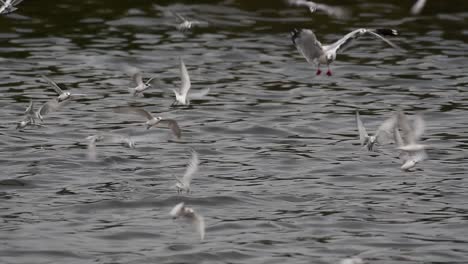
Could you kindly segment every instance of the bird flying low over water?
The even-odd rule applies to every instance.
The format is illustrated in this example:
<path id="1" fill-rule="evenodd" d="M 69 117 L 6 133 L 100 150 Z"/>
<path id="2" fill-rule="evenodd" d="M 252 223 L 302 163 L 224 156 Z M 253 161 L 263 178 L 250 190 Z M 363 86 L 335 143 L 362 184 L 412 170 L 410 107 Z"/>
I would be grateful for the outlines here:
<path id="1" fill-rule="evenodd" d="M 42 126 L 35 122 L 39 119 L 42 122 L 45 115 L 57 110 L 67 103 L 67 101 L 58 102 L 55 98 L 45 103 L 36 111 L 34 111 L 34 104 L 32 98 L 27 108 L 24 113 L 25 114 L 25 118 L 17 124 L 16 130 L 17 129 L 21 129 L 29 125 Z"/>
<path id="2" fill-rule="evenodd" d="M 397 120 L 396 116 L 393 116 L 386 120 L 381 124 L 377 130 L 374 135 L 370 136 L 367 132 L 360 118 L 359 112 L 356 110 L 356 121 L 360 139 L 361 145 L 366 146 L 369 151 L 374 151 L 376 143 L 380 145 L 388 144 L 392 141 L 393 137 L 393 131 L 396 124 Z"/>
<path id="3" fill-rule="evenodd" d="M 68 91 L 64 91 L 58 86 L 56 82 L 55 82 L 49 78 L 43 75 L 40 76 L 54 89 L 54 90 L 58 95 L 58 97 L 56 98 L 58 102 L 61 102 L 71 98 L 73 96 L 83 96 L 86 94 L 72 94 L 72 93 Z"/>
<path id="4" fill-rule="evenodd" d="M 310 1 L 302 0 L 286 0 L 287 3 L 292 6 L 302 6 L 308 8 L 311 13 L 313 13 L 317 11 L 321 11 L 326 13 L 326 14 L 340 19 L 345 18 L 349 16 L 349 11 L 346 9 L 339 7 L 335 7 Z"/>
<path id="5" fill-rule="evenodd" d="M 411 9 L 411 14 L 416 15 L 420 14 L 426 3 L 426 0 L 417 0 L 414 4 Z"/>
<path id="6" fill-rule="evenodd" d="M 414 167 L 417 163 L 427 159 L 427 155 L 425 150 L 428 146 L 418 143 L 425 129 L 425 123 L 421 116 L 415 115 L 411 123 L 407 116 L 403 112 L 399 112 L 397 124 L 394 128 L 394 138 L 397 145 L 397 149 L 401 151 L 400 155 L 400 159 L 403 161 L 403 165 L 401 167 L 402 170 L 408 170 Z"/>
<path id="7" fill-rule="evenodd" d="M 144 93 L 142 92 L 146 90 L 151 87 L 152 87 L 151 82 L 156 77 L 151 77 L 150 79 L 145 82 L 143 81 L 143 77 L 141 72 L 138 69 L 132 76 L 133 81 L 136 86 L 137 87 L 130 87 L 129 90 L 132 96 L 137 96 Z"/>
<path id="8" fill-rule="evenodd" d="M 176 26 L 179 31 L 185 31 L 190 29 L 195 26 L 202 25 L 207 25 L 208 23 L 203 21 L 191 20 L 186 19 L 186 18 L 181 15 L 177 13 L 172 13 L 176 16 L 180 23 Z"/>
<path id="9" fill-rule="evenodd" d="M 196 229 L 196 230 L 200 237 L 200 240 L 203 240 L 205 236 L 205 224 L 203 216 L 195 212 L 192 208 L 188 207 L 187 208 L 183 202 L 182 202 L 173 207 L 169 214 L 175 219 L 180 218 L 182 218 L 191 223 Z"/>
<path id="10" fill-rule="evenodd" d="M 146 118 L 147 121 L 145 123 L 147 129 L 149 129 L 154 126 L 161 124 L 165 125 L 169 128 L 170 128 L 172 132 L 177 138 L 181 138 L 181 130 L 176 120 L 171 119 L 167 119 L 160 117 L 155 117 L 149 112 L 145 110 L 140 108 L 130 107 L 120 107 L 113 110 L 117 113 L 135 114 L 140 116 Z"/>
<path id="11" fill-rule="evenodd" d="M 292 41 L 300 53 L 308 62 L 312 64 L 317 63 L 317 75 L 321 74 L 320 66 L 325 64 L 328 68 L 327 75 L 331 76 L 330 64 L 336 59 L 337 52 L 344 49 L 346 47 L 355 39 L 366 34 L 376 37 L 382 40 L 390 46 L 396 49 L 401 50 L 398 46 L 382 36 L 397 36 L 398 34 L 397 30 L 384 28 L 378 29 L 372 29 L 360 28 L 349 33 L 337 41 L 329 45 L 322 45 L 317 39 L 313 31 L 308 29 L 294 29 L 291 33 Z"/>
<path id="12" fill-rule="evenodd" d="M 210 89 L 210 88 L 203 89 L 202 91 L 196 93 L 192 92 L 189 93 L 191 86 L 190 78 L 186 67 L 184 62 L 182 58 L 180 58 L 180 63 L 181 85 L 180 89 L 172 89 L 176 97 L 174 102 L 172 105 L 178 104 L 185 105 L 189 105 L 190 103 L 190 99 L 199 99 L 205 96 L 209 93 Z"/>
<path id="13" fill-rule="evenodd" d="M 194 150 L 192 148 L 191 153 L 191 157 L 188 164 L 185 172 L 182 178 L 177 178 L 179 177 L 175 176 L 177 183 L 176 181 L 175 187 L 177 188 L 177 192 L 179 193 L 185 191 L 188 193 L 190 192 L 190 185 L 194 175 L 197 171 L 199 166 L 200 161 L 198 157 L 198 153 Z"/>
<path id="14" fill-rule="evenodd" d="M 0 5 L 1 3 L 0 10 L 0 14 L 7 14 L 13 12 L 17 10 L 16 5 L 17 5 L 23 1 L 21 0 L 0 0 Z"/>

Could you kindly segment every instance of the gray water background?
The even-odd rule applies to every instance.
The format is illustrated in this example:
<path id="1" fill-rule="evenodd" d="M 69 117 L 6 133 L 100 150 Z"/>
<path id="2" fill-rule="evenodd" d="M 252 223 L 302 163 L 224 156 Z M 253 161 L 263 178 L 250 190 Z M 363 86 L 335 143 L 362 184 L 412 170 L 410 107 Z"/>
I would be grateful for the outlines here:
<path id="1" fill-rule="evenodd" d="M 430 1 L 420 16 L 409 16 L 412 1 L 325 1 L 350 8 L 354 16 L 345 20 L 338 20 L 319 13 L 310 15 L 305 8 L 290 8 L 280 1 L 49 1 L 26 1 L 21 3 L 17 12 L 0 18 L 0 103 L 2 122 L 0 126 L 0 263 L 338 263 L 341 258 L 358 255 L 368 263 L 428 263 L 447 264 L 468 262 L 468 187 L 466 159 L 468 127 L 467 107 L 468 1 Z M 360 110 L 363 121 L 371 132 L 383 121 L 399 108 L 410 114 L 422 114 L 428 124 L 422 143 L 430 145 L 429 158 L 410 172 L 402 172 L 394 145 L 381 147 L 377 152 L 368 152 L 360 146 L 354 120 L 355 111 Z M 312 28 L 323 43 L 328 43 L 359 27 L 391 27 L 399 30 L 402 36 L 391 39 L 407 51 L 397 52 L 378 40 L 366 37 L 359 40 L 331 66 L 335 76 L 315 76 L 315 67 L 307 64 L 290 41 L 289 31 L 294 28 Z M 44 127 L 14 130 L 31 97 L 39 105 L 54 97 L 54 92 L 38 77 L 43 73 L 72 91 L 87 94 L 45 118 Z M 211 88 L 210 95 L 186 108 L 170 108 L 173 98 L 170 88 L 179 86 L 178 56 L 183 57 L 191 76 L 193 89 Z M 128 105 L 142 107 L 154 113 L 178 120 L 183 130 L 182 140 L 175 139 L 164 127 L 146 130 L 140 117 L 113 113 L 113 108 Z M 190 226 L 171 219 L 167 212 L 181 200 L 204 216 L 207 226 L 205 241 L 200 242 Z M 181 176 L 184 171 L 191 147 L 199 152 L 201 164 L 190 195 L 178 195 L 173 187 L 174 175 Z M 89 159 L 85 138 L 96 133 L 110 133 L 133 136 L 137 148 L 129 149 L 117 144 L 98 144 L 96 160 Z M 146 77 L 157 76 L 162 84 L 147 91 L 145 97 L 131 98 L 127 92 L 131 76 L 124 70 L 129 66 L 139 67 Z M 176 20 L 170 11 L 209 22 L 209 26 L 183 33 L 175 30 Z"/>

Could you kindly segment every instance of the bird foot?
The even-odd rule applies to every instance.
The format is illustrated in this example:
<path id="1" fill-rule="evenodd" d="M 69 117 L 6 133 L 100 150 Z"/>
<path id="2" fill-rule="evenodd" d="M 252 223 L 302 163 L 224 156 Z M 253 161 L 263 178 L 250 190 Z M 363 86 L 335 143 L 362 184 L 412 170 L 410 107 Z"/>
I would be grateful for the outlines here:
<path id="1" fill-rule="evenodd" d="M 317 69 L 316 74 L 316 75 L 320 75 L 322 71 L 319 69 Z"/>
<path id="2" fill-rule="evenodd" d="M 328 76 L 332 76 L 332 73 L 330 69 L 329 69 L 326 74 Z"/>

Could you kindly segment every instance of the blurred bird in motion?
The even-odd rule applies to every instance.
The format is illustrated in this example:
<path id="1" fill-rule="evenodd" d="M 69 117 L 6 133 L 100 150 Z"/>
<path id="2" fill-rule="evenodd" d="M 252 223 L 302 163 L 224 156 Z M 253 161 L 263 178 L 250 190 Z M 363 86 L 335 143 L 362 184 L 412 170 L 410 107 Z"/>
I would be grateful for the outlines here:
<path id="1" fill-rule="evenodd" d="M 399 112 L 398 115 L 397 126 L 394 127 L 394 138 L 397 145 L 397 149 L 401 152 L 399 157 L 403 161 L 403 165 L 401 167 L 402 170 L 408 170 L 414 167 L 418 163 L 428 158 L 425 149 L 429 146 L 421 144 L 418 142 L 423 134 L 425 129 L 425 123 L 421 116 L 417 115 L 413 117 L 412 123 L 408 118 L 403 112 Z"/>
<path id="2" fill-rule="evenodd" d="M 199 166 L 200 161 L 198 157 L 198 153 L 194 150 L 192 148 L 191 153 L 191 157 L 187 165 L 186 171 L 185 172 L 182 178 L 175 176 L 177 183 L 176 181 L 175 187 L 177 188 L 177 192 L 179 193 L 185 191 L 188 193 L 190 192 L 190 185 L 194 175 L 197 171 Z"/>
<path id="3" fill-rule="evenodd" d="M 348 18 L 350 13 L 347 9 L 340 7 L 335 7 L 310 1 L 302 0 L 286 0 L 287 3 L 292 6 L 300 6 L 308 8 L 311 13 L 313 13 L 317 11 L 321 11 L 329 15 L 339 19 L 343 19 Z"/>
<path id="4" fill-rule="evenodd" d="M 337 52 L 347 47 L 355 39 L 366 34 L 376 37 L 382 40 L 390 46 L 396 49 L 400 50 L 402 49 L 382 36 L 397 36 L 398 32 L 393 29 L 382 28 L 378 29 L 372 29 L 360 28 L 349 33 L 334 43 L 327 45 L 322 45 L 317 39 L 313 31 L 308 29 L 294 29 L 291 33 L 292 41 L 303 57 L 311 64 L 317 64 L 317 75 L 321 75 L 320 65 L 326 64 L 328 68 L 327 75 L 331 76 L 330 64 L 336 59 Z"/>
<path id="5" fill-rule="evenodd" d="M 395 115 L 389 118 L 382 123 L 377 130 L 374 135 L 370 136 L 367 132 L 360 118 L 359 112 L 356 110 L 356 119 L 357 127 L 359 134 L 360 141 L 362 146 L 366 146 L 369 151 L 374 151 L 375 144 L 382 145 L 391 143 L 393 136 L 393 132 L 397 119 Z"/>
<path id="6" fill-rule="evenodd" d="M 200 240 L 204 240 L 205 234 L 205 225 L 204 218 L 199 214 L 195 212 L 192 208 L 186 207 L 184 203 L 182 202 L 178 204 L 168 213 L 174 218 L 172 219 L 182 218 L 192 224 L 195 228 L 200 237 Z"/>

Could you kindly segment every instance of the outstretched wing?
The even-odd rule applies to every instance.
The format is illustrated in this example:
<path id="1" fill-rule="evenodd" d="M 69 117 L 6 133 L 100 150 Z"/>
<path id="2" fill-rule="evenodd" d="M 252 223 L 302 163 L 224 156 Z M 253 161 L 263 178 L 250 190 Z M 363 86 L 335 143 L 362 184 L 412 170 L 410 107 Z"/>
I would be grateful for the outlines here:
<path id="1" fill-rule="evenodd" d="M 368 138 L 368 134 L 360 118 L 359 112 L 357 110 L 356 113 L 356 121 L 359 134 L 359 138 L 360 138 L 361 145 L 364 145 L 367 138 Z"/>
<path id="2" fill-rule="evenodd" d="M 394 44 L 382 36 L 381 34 L 387 35 L 391 35 L 393 36 L 398 35 L 398 31 L 391 29 L 369 29 L 361 28 L 353 31 L 347 34 L 343 37 L 330 45 L 324 46 L 324 49 L 336 52 L 340 50 L 344 50 L 353 40 L 367 33 L 368 33 L 382 40 L 388 44 L 393 47 L 402 50 L 398 46 Z"/>
<path id="3" fill-rule="evenodd" d="M 141 72 L 139 71 L 135 72 L 132 76 L 132 79 L 134 83 L 138 86 L 139 86 L 143 85 L 143 81 Z"/>
<path id="4" fill-rule="evenodd" d="M 148 120 L 154 119 L 153 118 L 153 116 L 149 112 L 145 110 L 140 108 L 130 107 L 120 107 L 115 109 L 114 108 L 114 112 L 119 113 L 131 114 L 135 114 L 145 118 Z"/>
<path id="5" fill-rule="evenodd" d="M 391 143 L 394 138 L 393 136 L 394 128 L 396 124 L 397 119 L 396 116 L 392 116 L 381 124 L 375 134 L 376 139 L 379 144 L 382 145 Z"/>
<path id="6" fill-rule="evenodd" d="M 424 7 L 426 2 L 426 0 L 417 0 L 417 2 L 412 6 L 411 10 L 411 14 L 416 15 L 420 13 Z"/>
<path id="7" fill-rule="evenodd" d="M 183 97 L 186 97 L 189 90 L 191 86 L 190 78 L 186 67 L 184 62 L 182 58 L 180 58 L 180 65 L 181 83 L 182 81 L 181 85 L 180 92 Z"/>
<path id="8" fill-rule="evenodd" d="M 70 103 L 69 102 L 68 100 L 60 102 L 58 102 L 58 101 L 54 99 L 47 102 L 40 107 L 37 112 L 40 116 L 43 116 L 48 114 L 59 109 L 66 104 Z"/>
<path id="9" fill-rule="evenodd" d="M 163 119 L 158 122 L 161 123 L 162 123 L 168 126 L 168 128 L 170 128 L 173 134 L 178 138 L 182 137 L 181 136 L 181 130 L 177 122 L 178 121 L 176 121 L 172 119 Z"/>
<path id="10" fill-rule="evenodd" d="M 306 29 L 294 29 L 291 33 L 291 37 L 292 41 L 298 50 L 301 54 L 309 63 L 313 63 L 317 59 L 323 54 L 322 44 L 317 40 L 315 35 L 312 30 Z"/>
<path id="11" fill-rule="evenodd" d="M 184 203 L 182 202 L 180 203 L 175 206 L 171 210 L 169 214 L 173 217 L 177 217 L 179 216 L 181 212 L 184 207 Z"/>
<path id="12" fill-rule="evenodd" d="M 182 179 L 184 185 L 189 186 L 190 186 L 190 183 L 195 173 L 198 169 L 199 163 L 198 153 L 194 150 L 192 149 L 191 153 L 191 157 L 188 164 L 184 175 Z"/>
<path id="13" fill-rule="evenodd" d="M 61 95 L 63 92 L 59 86 L 53 81 L 49 78 L 44 75 L 41 75 L 41 76 L 55 91 L 58 95 Z"/>
<path id="14" fill-rule="evenodd" d="M 210 88 L 206 88 L 196 92 L 192 91 L 189 95 L 189 99 L 193 99 L 198 100 L 196 99 L 201 99 L 207 95 L 210 91 Z"/>
<path id="15" fill-rule="evenodd" d="M 200 240 L 204 240 L 205 234 L 205 224 L 203 216 L 199 215 L 201 214 L 194 213 L 193 221 L 193 225 L 195 226 L 197 232 L 200 236 Z"/>

